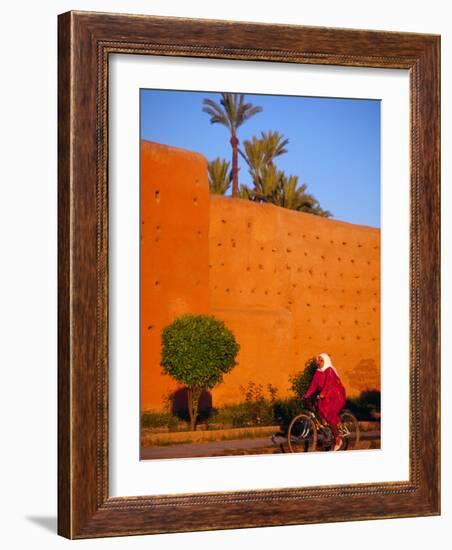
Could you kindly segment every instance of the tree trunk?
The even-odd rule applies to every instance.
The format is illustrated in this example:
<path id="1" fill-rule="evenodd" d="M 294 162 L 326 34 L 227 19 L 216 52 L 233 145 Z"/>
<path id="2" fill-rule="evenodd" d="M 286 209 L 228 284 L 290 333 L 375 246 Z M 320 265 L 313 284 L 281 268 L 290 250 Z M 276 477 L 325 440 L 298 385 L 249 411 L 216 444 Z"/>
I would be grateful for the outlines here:
<path id="1" fill-rule="evenodd" d="M 192 390 L 191 388 L 187 388 L 187 404 L 190 422 L 190 431 L 194 431 L 196 429 L 196 425 L 195 420 L 193 413 L 193 397 Z"/>
<path id="2" fill-rule="evenodd" d="M 196 423 L 198 412 L 199 400 L 201 391 L 197 386 L 192 388 L 187 388 L 187 401 L 190 423 L 190 431 L 196 431 Z"/>
<path id="3" fill-rule="evenodd" d="M 237 197 L 239 189 L 238 178 L 238 170 L 239 172 L 238 163 L 238 145 L 239 141 L 236 135 L 232 135 L 230 141 L 232 149 L 232 197 Z"/>

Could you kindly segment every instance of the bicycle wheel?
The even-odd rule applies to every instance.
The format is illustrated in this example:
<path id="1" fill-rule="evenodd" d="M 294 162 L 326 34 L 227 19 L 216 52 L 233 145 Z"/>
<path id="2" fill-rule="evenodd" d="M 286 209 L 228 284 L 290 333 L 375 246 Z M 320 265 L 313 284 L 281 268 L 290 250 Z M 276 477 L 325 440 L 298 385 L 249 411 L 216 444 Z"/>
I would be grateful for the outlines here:
<path id="1" fill-rule="evenodd" d="M 355 416 L 351 412 L 347 411 L 343 411 L 340 415 L 339 433 L 343 440 L 344 450 L 350 449 L 357 448 L 359 442 L 360 436 L 360 431 L 359 424 Z"/>
<path id="2" fill-rule="evenodd" d="M 317 442 L 317 429 L 311 417 L 307 414 L 302 413 L 294 418 L 291 423 L 288 430 L 288 445 L 291 452 L 307 452 L 316 450 Z"/>

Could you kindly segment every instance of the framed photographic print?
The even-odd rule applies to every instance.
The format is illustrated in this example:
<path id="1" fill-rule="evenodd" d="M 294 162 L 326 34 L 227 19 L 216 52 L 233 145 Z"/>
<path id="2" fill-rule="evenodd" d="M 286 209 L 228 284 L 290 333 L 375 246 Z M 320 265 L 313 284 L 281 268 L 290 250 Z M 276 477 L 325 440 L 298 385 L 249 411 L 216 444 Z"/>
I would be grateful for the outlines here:
<path id="1" fill-rule="evenodd" d="M 59 16 L 59 534 L 77 538 L 339 521 L 439 514 L 439 204 L 439 36 L 81 12 L 70 12 Z"/>

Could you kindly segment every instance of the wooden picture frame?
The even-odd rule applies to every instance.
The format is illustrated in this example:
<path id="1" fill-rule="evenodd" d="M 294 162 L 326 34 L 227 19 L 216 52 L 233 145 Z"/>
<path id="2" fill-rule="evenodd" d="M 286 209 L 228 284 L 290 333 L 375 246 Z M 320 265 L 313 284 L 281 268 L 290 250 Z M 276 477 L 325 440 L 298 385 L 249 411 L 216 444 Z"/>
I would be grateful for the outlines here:
<path id="1" fill-rule="evenodd" d="M 70 12 L 59 16 L 58 109 L 58 235 L 58 533 L 69 538 L 80 538 L 298 524 L 431 515 L 440 514 L 440 371 L 439 367 L 440 293 L 440 38 L 434 35 L 294 26 L 81 12 Z M 108 60 L 112 53 L 177 56 L 402 69 L 410 70 L 411 143 L 410 156 L 410 432 L 409 481 L 261 490 L 152 496 L 148 497 L 108 496 L 108 170 Z"/>

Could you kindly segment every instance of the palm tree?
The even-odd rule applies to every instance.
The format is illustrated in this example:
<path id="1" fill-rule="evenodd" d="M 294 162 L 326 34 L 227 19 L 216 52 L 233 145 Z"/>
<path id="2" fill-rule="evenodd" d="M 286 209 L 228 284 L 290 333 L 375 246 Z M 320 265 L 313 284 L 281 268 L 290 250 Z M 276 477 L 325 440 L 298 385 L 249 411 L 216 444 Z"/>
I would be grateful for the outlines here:
<path id="1" fill-rule="evenodd" d="M 332 214 L 328 211 L 321 208 L 319 203 L 314 196 L 306 192 L 307 186 L 305 183 L 298 187 L 298 176 L 286 176 L 284 173 L 280 181 L 280 185 L 276 199 L 275 204 L 287 208 L 324 217 L 331 217 Z"/>
<path id="2" fill-rule="evenodd" d="M 204 106 L 203 111 L 209 115 L 211 124 L 219 123 L 225 126 L 230 131 L 230 141 L 232 149 L 232 196 L 237 198 L 239 189 L 238 178 L 238 147 L 239 141 L 237 135 L 237 131 L 240 126 L 256 114 L 262 111 L 262 107 L 254 106 L 250 103 L 245 103 L 245 98 L 244 94 L 221 93 L 220 105 L 213 100 L 205 98 L 203 101 Z"/>
<path id="3" fill-rule="evenodd" d="M 273 164 L 273 159 L 283 154 L 287 153 L 287 149 L 285 147 L 288 145 L 289 141 L 288 139 L 282 139 L 285 137 L 277 131 L 268 131 L 267 133 L 261 132 L 261 140 L 263 144 L 265 158 L 265 162 L 270 165 Z"/>
<path id="4" fill-rule="evenodd" d="M 216 194 L 223 195 L 227 192 L 230 187 L 232 178 L 230 167 L 230 163 L 224 159 L 217 157 L 215 160 L 208 162 L 208 169 L 209 187 L 211 192 Z"/>
<path id="5" fill-rule="evenodd" d="M 278 204 L 283 207 L 296 210 L 300 204 L 300 194 L 305 193 L 306 187 L 304 184 L 301 189 L 297 189 L 298 183 L 298 176 L 288 176 L 284 175 L 281 182 L 280 191 L 278 198 Z"/>
<path id="6" fill-rule="evenodd" d="M 290 141 L 277 131 L 269 131 L 265 133 L 263 131 L 260 138 L 253 136 L 251 140 L 244 140 L 243 145 L 244 150 L 239 151 L 246 162 L 254 185 L 253 190 L 242 185 L 240 197 L 260 202 L 270 202 L 282 207 L 330 218 L 331 213 L 321 208 L 319 203 L 314 196 L 306 192 L 307 188 L 306 184 L 298 185 L 298 176 L 288 176 L 282 171 L 277 169 L 273 163 L 273 159 L 288 152 L 286 147 Z"/>
<path id="7" fill-rule="evenodd" d="M 258 180 L 254 182 L 256 187 L 251 191 L 253 199 L 259 202 L 269 202 L 277 204 L 278 196 L 280 192 L 281 183 L 284 176 L 283 172 L 279 170 L 272 164 L 272 165 L 265 166 L 261 169 Z"/>
<path id="8" fill-rule="evenodd" d="M 267 162 L 265 149 L 263 140 L 253 136 L 251 140 L 244 140 L 243 144 L 244 148 L 244 152 L 239 149 L 239 152 L 248 165 L 249 170 L 253 183 L 256 188 L 258 187 L 262 169 L 264 168 Z"/>
<path id="9" fill-rule="evenodd" d="M 239 190 L 238 197 L 244 199 L 248 200 L 252 200 L 253 198 L 253 191 L 243 184 L 241 184 L 239 188 Z"/>
<path id="10" fill-rule="evenodd" d="M 262 170 L 266 167 L 268 168 L 273 165 L 273 159 L 278 156 L 287 153 L 286 147 L 289 143 L 289 139 L 284 139 L 283 135 L 276 131 L 268 131 L 267 133 L 261 132 L 261 138 L 253 136 L 251 140 L 245 140 L 243 143 L 244 147 L 244 151 L 238 150 L 248 165 L 251 177 L 256 188 L 257 188 L 262 177 Z"/>

